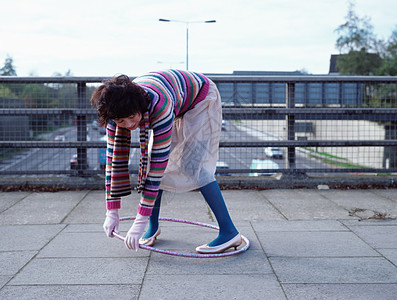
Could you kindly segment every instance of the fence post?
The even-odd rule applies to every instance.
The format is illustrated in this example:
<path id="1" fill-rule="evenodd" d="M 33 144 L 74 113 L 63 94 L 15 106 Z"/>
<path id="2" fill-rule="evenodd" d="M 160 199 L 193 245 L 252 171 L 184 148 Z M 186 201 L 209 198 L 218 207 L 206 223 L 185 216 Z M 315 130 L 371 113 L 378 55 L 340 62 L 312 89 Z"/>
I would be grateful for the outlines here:
<path id="1" fill-rule="evenodd" d="M 286 87 L 287 91 L 286 92 L 286 107 L 287 109 L 295 107 L 295 82 L 287 82 Z M 287 141 L 295 140 L 295 114 L 291 113 L 286 114 L 287 137 Z M 296 168 L 296 158 L 295 147 L 290 146 L 287 147 L 286 160 L 286 168 L 291 170 L 293 172 Z"/>
<path id="2" fill-rule="evenodd" d="M 76 116 L 77 120 L 77 141 L 82 141 L 82 142 L 87 140 L 87 124 L 86 115 L 79 114 Z M 83 177 L 84 173 L 84 169 L 88 169 L 87 156 L 87 148 L 77 148 L 78 174 Z M 82 109 L 86 107 L 86 82 L 80 82 L 77 84 L 78 104 L 78 109 Z"/>

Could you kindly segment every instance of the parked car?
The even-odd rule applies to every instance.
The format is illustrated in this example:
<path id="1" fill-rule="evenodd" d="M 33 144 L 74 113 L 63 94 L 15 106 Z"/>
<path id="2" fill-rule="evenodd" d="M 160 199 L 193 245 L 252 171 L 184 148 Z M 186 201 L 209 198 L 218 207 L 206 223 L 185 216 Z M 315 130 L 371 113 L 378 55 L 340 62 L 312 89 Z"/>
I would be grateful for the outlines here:
<path id="1" fill-rule="evenodd" d="M 251 165 L 250 169 L 252 170 L 267 169 L 279 169 L 279 168 L 278 164 L 271 160 L 267 160 L 262 158 L 258 159 L 254 159 L 251 161 Z M 266 172 L 262 173 L 254 172 L 249 174 L 249 176 L 269 176 L 277 174 L 273 171 L 271 172 Z"/>
<path id="2" fill-rule="evenodd" d="M 221 170 L 230 169 L 228 164 L 225 162 L 221 161 L 217 161 L 216 164 L 216 168 L 217 170 Z M 225 173 L 221 172 L 223 173 L 215 173 L 215 176 L 231 176 L 231 174 L 229 173 Z"/>
<path id="3" fill-rule="evenodd" d="M 87 161 L 81 168 L 79 165 L 78 159 L 78 155 L 76 154 L 74 154 L 70 160 L 70 169 L 75 170 L 82 169 L 80 168 L 85 169 L 89 168 Z"/>
<path id="4" fill-rule="evenodd" d="M 282 159 L 283 157 L 283 152 L 277 147 L 266 147 L 264 151 L 266 156 L 272 158 L 278 159 Z"/>
<path id="5" fill-rule="evenodd" d="M 74 154 L 70 160 L 70 169 L 74 170 L 78 168 L 78 158 L 77 154 Z"/>
<path id="6" fill-rule="evenodd" d="M 226 130 L 226 121 L 224 120 L 222 120 L 221 126 L 221 130 Z"/>
<path id="7" fill-rule="evenodd" d="M 55 136 L 54 140 L 57 141 L 65 141 L 66 139 L 64 135 L 58 135 L 56 136 Z"/>
<path id="8" fill-rule="evenodd" d="M 98 130 L 98 124 L 97 120 L 93 120 L 92 122 L 92 126 L 93 130 Z"/>

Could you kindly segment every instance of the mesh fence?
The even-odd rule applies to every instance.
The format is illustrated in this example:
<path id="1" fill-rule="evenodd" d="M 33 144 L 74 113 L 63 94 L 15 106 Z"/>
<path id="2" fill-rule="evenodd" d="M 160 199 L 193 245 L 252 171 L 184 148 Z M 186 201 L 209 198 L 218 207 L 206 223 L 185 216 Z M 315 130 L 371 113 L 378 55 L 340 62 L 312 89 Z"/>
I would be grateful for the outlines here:
<path id="1" fill-rule="evenodd" d="M 291 78 L 285 77 L 214 76 L 210 78 L 218 85 L 223 104 L 223 117 L 217 174 L 225 176 L 242 175 L 255 176 L 294 172 L 319 173 L 351 172 L 356 173 L 391 173 L 397 171 L 397 79 L 386 77 L 327 77 L 303 76 Z M 12 78 L 0 77 L 0 175 L 62 174 L 77 175 L 104 174 L 106 140 L 104 128 L 97 127 L 96 111 L 91 108 L 89 101 L 91 94 L 104 78 Z M 130 161 L 130 172 L 136 175 L 139 160 L 138 133 L 133 131 Z"/>

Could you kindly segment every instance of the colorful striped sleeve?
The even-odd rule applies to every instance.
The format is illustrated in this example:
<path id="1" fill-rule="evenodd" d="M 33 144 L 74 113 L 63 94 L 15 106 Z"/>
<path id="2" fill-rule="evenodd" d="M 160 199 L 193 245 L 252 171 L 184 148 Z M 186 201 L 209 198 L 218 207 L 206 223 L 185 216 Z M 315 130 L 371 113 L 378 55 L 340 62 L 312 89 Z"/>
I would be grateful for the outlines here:
<path id="1" fill-rule="evenodd" d="M 106 197 L 107 209 L 119 209 L 121 205 L 121 197 L 131 194 L 131 189 L 128 166 L 131 138 L 130 130 L 116 126 L 115 122 L 110 121 L 107 126 L 107 153 L 105 175 Z"/>
<path id="2" fill-rule="evenodd" d="M 163 97 L 157 104 L 155 110 L 155 118 L 151 120 L 153 133 L 153 144 L 151 154 L 150 165 L 149 170 L 142 195 L 138 212 L 143 215 L 150 215 L 157 196 L 160 184 L 167 165 L 170 151 L 172 132 L 172 126 L 174 118 L 172 101 L 169 101 L 168 97 Z"/>
<path id="3" fill-rule="evenodd" d="M 121 205 L 121 197 L 111 197 L 111 183 L 112 165 L 114 142 L 115 137 L 116 127 L 114 122 L 109 122 L 106 127 L 107 139 L 106 159 L 105 178 L 106 201 L 106 209 L 120 209 Z"/>

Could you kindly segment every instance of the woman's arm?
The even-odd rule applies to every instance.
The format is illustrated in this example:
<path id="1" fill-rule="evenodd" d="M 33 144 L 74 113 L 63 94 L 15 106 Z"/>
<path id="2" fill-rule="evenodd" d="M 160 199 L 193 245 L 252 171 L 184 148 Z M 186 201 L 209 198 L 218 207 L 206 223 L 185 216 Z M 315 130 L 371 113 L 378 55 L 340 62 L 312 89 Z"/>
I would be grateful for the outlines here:
<path id="1" fill-rule="evenodd" d="M 131 194 L 131 189 L 128 166 L 130 148 L 131 138 L 130 131 L 126 129 L 119 127 L 112 121 L 110 121 L 107 126 L 107 153 L 105 174 L 106 196 L 107 209 L 119 209 L 121 205 L 121 197 Z"/>
<path id="2" fill-rule="evenodd" d="M 156 199 L 163 175 L 167 166 L 171 146 L 172 130 L 173 120 L 174 120 L 172 107 L 162 106 L 163 110 L 153 122 L 152 120 L 153 138 L 153 144 L 151 153 L 149 169 L 144 188 L 142 194 L 138 211 L 141 215 L 150 216 Z"/>

